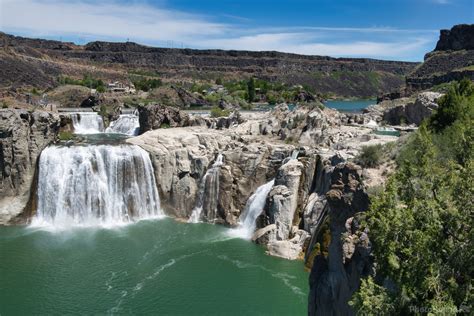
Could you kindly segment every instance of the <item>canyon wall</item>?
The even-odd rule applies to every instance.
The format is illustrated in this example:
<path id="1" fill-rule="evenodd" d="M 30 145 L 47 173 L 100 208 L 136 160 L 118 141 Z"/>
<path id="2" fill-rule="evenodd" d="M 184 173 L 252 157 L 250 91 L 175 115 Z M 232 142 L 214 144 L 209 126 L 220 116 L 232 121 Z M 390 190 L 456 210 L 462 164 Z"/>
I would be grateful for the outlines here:
<path id="1" fill-rule="evenodd" d="M 192 82 L 198 79 L 214 80 L 218 78 L 243 79 L 253 76 L 273 81 L 283 82 L 289 84 L 306 84 L 320 93 L 330 93 L 342 96 L 364 97 L 375 96 L 386 91 L 397 89 L 403 85 L 404 75 L 413 70 L 417 63 L 379 60 L 363 58 L 333 58 L 325 56 L 309 56 L 276 52 L 267 52 L 182 49 L 148 47 L 131 42 L 123 43 L 95 42 L 82 46 L 56 41 L 21 38 L 0 32 L 0 88 L 12 85 L 29 85 L 41 87 L 55 86 L 58 75 L 80 76 L 88 72 L 105 79 L 124 79 L 134 73 L 145 73 L 154 74 L 166 79 Z"/>
<path id="2" fill-rule="evenodd" d="M 55 141 L 60 125 L 60 121 L 59 116 L 41 111 L 37 111 L 31 112 L 23 110 L 0 110 L 0 169 L 1 173 L 0 198 L 0 225 L 15 221 L 16 217 L 26 211 L 29 202 L 34 203 L 35 199 L 29 199 L 32 191 L 34 196 L 35 175 L 38 158 L 41 152 L 46 146 Z"/>
<path id="3" fill-rule="evenodd" d="M 449 82 L 455 80 L 460 80 L 466 77 L 474 81 L 474 24 L 455 25 L 451 30 L 441 30 L 439 38 L 435 50 L 425 55 L 424 62 L 406 77 L 406 86 L 408 94 L 419 90 L 428 89 L 436 85 Z"/>

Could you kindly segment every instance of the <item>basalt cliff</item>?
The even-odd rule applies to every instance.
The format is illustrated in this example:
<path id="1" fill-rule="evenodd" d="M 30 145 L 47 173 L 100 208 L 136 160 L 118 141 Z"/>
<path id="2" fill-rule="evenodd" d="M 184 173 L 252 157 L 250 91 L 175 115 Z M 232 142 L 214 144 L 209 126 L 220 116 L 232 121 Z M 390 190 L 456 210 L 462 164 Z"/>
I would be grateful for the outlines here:
<path id="1" fill-rule="evenodd" d="M 106 80 L 123 79 L 134 73 L 153 73 L 166 80 L 177 81 L 213 80 L 217 78 L 236 79 L 244 79 L 254 76 L 267 80 L 299 85 L 308 85 L 317 92 L 346 97 L 372 97 L 384 92 L 401 88 L 404 82 L 404 76 L 414 69 L 418 63 L 380 60 L 361 58 L 334 58 L 323 56 L 310 56 L 273 52 L 232 51 L 158 48 L 145 46 L 130 42 L 124 43 L 92 42 L 83 46 L 65 42 L 37 39 L 31 39 L 0 33 L 0 87 L 29 85 L 43 88 L 55 86 L 60 75 L 80 77 L 85 74 L 93 74 Z"/>
<path id="2" fill-rule="evenodd" d="M 435 48 L 432 52 L 426 54 L 423 63 L 407 76 L 406 83 L 407 93 L 409 94 L 415 91 L 427 89 L 437 85 L 455 80 L 460 80 L 466 77 L 474 80 L 474 24 L 462 24 L 453 26 L 452 30 L 441 30 L 439 39 Z"/>

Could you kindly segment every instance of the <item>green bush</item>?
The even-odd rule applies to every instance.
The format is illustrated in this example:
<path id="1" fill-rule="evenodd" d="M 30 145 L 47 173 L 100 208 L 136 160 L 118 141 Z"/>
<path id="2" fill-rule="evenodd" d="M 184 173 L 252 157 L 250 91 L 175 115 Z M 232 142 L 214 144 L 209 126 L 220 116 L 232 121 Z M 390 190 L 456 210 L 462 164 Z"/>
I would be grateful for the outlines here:
<path id="1" fill-rule="evenodd" d="M 380 163 L 383 155 L 382 154 L 382 145 L 378 144 L 377 145 L 365 146 L 362 147 L 361 151 L 357 157 L 355 161 L 363 167 L 370 168 L 377 167 Z"/>
<path id="2" fill-rule="evenodd" d="M 106 88 L 104 82 L 100 79 L 93 78 L 90 74 L 85 74 L 87 75 L 84 75 L 82 80 L 78 80 L 65 76 L 60 76 L 57 81 L 61 84 L 79 85 L 87 87 L 93 89 L 97 89 L 98 92 L 105 92 Z"/>
<path id="3" fill-rule="evenodd" d="M 222 109 L 218 107 L 213 107 L 210 112 L 210 116 L 214 118 L 222 117 L 226 117 L 230 115 L 230 110 L 225 109 L 225 110 Z"/>
<path id="4" fill-rule="evenodd" d="M 360 290 L 357 292 L 349 303 L 349 305 L 353 306 L 357 311 L 358 315 L 387 315 L 393 313 L 394 309 L 393 302 L 386 289 L 382 286 L 376 284 L 371 277 L 362 280 Z"/>
<path id="5" fill-rule="evenodd" d="M 73 139 L 74 135 L 72 132 L 68 131 L 62 131 L 60 132 L 59 133 L 58 138 L 63 141 L 65 141 Z"/>
<path id="6" fill-rule="evenodd" d="M 162 81 L 159 79 L 154 78 L 150 79 L 144 78 L 134 78 L 131 80 L 137 90 L 141 90 L 146 92 L 148 91 L 159 87 L 162 86 Z"/>
<path id="7" fill-rule="evenodd" d="M 469 111 L 473 112 L 473 106 L 467 106 L 463 103 L 470 103 L 473 99 L 465 97 L 473 94 L 473 85 L 469 79 L 466 78 L 458 83 L 453 83 L 450 87 L 448 93 L 441 98 L 438 102 L 439 106 L 435 113 L 431 117 L 429 121 L 429 127 L 436 132 L 440 132 L 446 127 L 452 124 L 462 116 L 467 115 Z"/>
<path id="8" fill-rule="evenodd" d="M 213 105 L 217 105 L 221 97 L 218 93 L 213 93 L 205 96 L 204 99 Z"/>

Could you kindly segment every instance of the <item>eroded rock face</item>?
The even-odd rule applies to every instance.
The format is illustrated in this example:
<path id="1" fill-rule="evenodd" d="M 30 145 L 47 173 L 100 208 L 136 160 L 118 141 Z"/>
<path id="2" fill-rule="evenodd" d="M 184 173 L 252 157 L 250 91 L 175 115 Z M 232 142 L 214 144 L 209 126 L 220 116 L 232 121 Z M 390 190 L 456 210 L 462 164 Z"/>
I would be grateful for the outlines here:
<path id="1" fill-rule="evenodd" d="M 147 131 L 156 129 L 164 127 L 180 127 L 189 125 L 189 116 L 184 112 L 176 108 L 162 105 L 158 104 L 150 104 L 152 105 L 142 106 L 138 106 L 140 129 L 140 135 Z"/>
<path id="2" fill-rule="evenodd" d="M 89 72 L 84 64 L 94 66 L 96 72 L 100 73 L 101 77 L 113 80 L 128 78 L 127 71 L 117 71 L 112 74 L 104 67 L 114 63 L 116 69 L 137 70 L 148 70 L 160 73 L 160 77 L 189 82 L 201 79 L 209 80 L 209 72 L 223 78 L 243 79 L 254 76 L 271 80 L 277 78 L 279 82 L 283 82 L 289 85 L 308 84 L 316 91 L 331 92 L 337 95 L 367 97 L 383 91 L 396 89 L 404 83 L 399 75 L 404 75 L 415 67 L 417 63 L 385 61 L 370 59 L 332 58 L 325 56 L 306 56 L 274 52 L 234 51 L 156 48 L 135 44 L 130 42 L 122 43 L 93 42 L 84 46 L 45 40 L 23 38 L 0 33 L 0 47 L 6 52 L 0 61 L 0 85 L 7 86 L 17 82 L 42 86 L 52 86 L 59 75 L 74 71 L 78 76 Z M 334 71 L 339 71 L 360 74 L 356 76 L 348 76 L 344 81 L 329 75 Z M 372 84 L 369 75 L 374 71 L 378 73 L 379 79 L 377 84 Z M 321 76 L 321 80 L 315 80 L 315 75 Z M 37 58 L 21 58 L 25 55 Z M 357 88 L 347 89 L 348 85 Z"/>
<path id="3" fill-rule="evenodd" d="M 142 147 L 150 153 L 163 207 L 169 215 L 187 219 L 195 207 L 202 180 L 206 172 L 213 164 L 218 154 L 222 154 L 224 162 L 219 171 L 219 190 L 216 203 L 217 208 L 213 222 L 233 226 L 237 224 L 238 217 L 243 209 L 248 198 L 258 187 L 273 178 L 283 159 L 289 155 L 294 147 L 290 145 L 280 144 L 275 144 L 246 137 L 229 130 L 223 131 L 199 127 L 188 127 L 184 128 L 162 129 L 148 132 L 138 137 L 127 140 Z"/>
<path id="4" fill-rule="evenodd" d="M 276 224 L 277 229 L 273 238 L 276 241 L 289 239 L 295 213 L 298 203 L 298 193 L 303 164 L 296 159 L 292 159 L 278 169 L 274 186 L 270 192 L 268 198 L 268 207 L 265 212 L 265 214 L 268 218 L 269 224 Z"/>
<path id="5" fill-rule="evenodd" d="M 314 258 L 310 279 L 310 291 L 308 311 L 310 315 L 353 315 L 354 312 L 347 303 L 360 285 L 360 278 L 369 274 L 372 268 L 372 260 L 370 256 L 370 242 L 366 231 L 361 231 L 357 221 L 356 213 L 367 211 L 369 204 L 369 199 L 363 188 L 360 168 L 352 163 L 341 163 L 335 167 L 331 177 L 331 189 L 327 194 L 330 237 L 330 242 L 327 256 L 321 253 Z"/>
<path id="6" fill-rule="evenodd" d="M 0 197 L 0 224 L 7 224 L 14 220 L 21 222 L 21 219 L 15 219 L 18 215 L 24 211 L 27 206 L 30 196 L 30 192 L 36 168 L 36 162 L 42 150 L 49 144 L 55 140 L 60 126 L 60 121 L 59 116 L 40 111 L 30 112 L 23 110 L 2 110 L 0 113 L 0 166 L 1 174 Z M 25 215 L 29 212 L 31 210 L 26 210 Z M 34 199 L 30 202 L 34 204 Z"/>
<path id="7" fill-rule="evenodd" d="M 436 51 L 457 50 L 470 50 L 474 49 L 474 24 L 469 25 L 467 24 L 459 24 L 461 25 L 456 25 L 450 30 L 440 30 L 440 37 L 435 49 Z"/>
<path id="8" fill-rule="evenodd" d="M 439 40 L 434 51 L 426 54 L 423 63 L 406 76 L 406 87 L 407 93 L 427 89 L 439 84 L 450 82 L 454 80 L 461 80 L 467 77 L 474 81 L 474 71 L 471 67 L 474 59 L 474 24 L 463 24 L 453 26 L 451 30 L 441 30 Z"/>
<path id="9" fill-rule="evenodd" d="M 423 120 L 429 117 L 438 107 L 437 100 L 444 95 L 440 93 L 427 91 L 428 92 L 422 92 L 411 97 L 406 97 L 382 101 L 376 105 L 371 106 L 364 110 L 364 115 L 375 121 L 379 122 L 384 121 L 384 122 L 392 125 L 409 124 L 420 125 Z"/>

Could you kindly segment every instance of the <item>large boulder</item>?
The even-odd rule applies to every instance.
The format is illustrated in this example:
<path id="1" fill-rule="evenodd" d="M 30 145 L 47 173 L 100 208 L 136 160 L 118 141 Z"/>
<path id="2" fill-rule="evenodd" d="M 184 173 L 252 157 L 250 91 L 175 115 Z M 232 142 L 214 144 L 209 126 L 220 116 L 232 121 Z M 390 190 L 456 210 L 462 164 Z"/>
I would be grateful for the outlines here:
<path id="1" fill-rule="evenodd" d="M 140 129 L 139 133 L 142 134 L 147 131 L 165 127 L 180 127 L 189 125 L 189 118 L 188 114 L 182 111 L 177 108 L 166 106 L 158 104 L 149 104 L 151 105 L 142 106 L 138 106 Z"/>
<path id="2" fill-rule="evenodd" d="M 23 211 L 26 217 L 31 214 L 34 209 L 35 198 L 34 193 L 34 177 L 38 158 L 41 152 L 45 147 L 56 139 L 60 126 L 60 120 L 59 116 L 49 113 L 41 111 L 30 112 L 25 110 L 0 110 L 0 167 L 1 171 L 0 200 L 0 225 L 8 224 L 13 221 L 18 222 L 22 222 L 25 218 L 17 218 Z"/>
<path id="3" fill-rule="evenodd" d="M 397 125 L 403 123 L 420 125 L 423 120 L 429 117 L 438 106 L 436 101 L 444 95 L 436 92 L 421 92 L 417 96 L 414 102 L 408 99 L 406 103 L 399 104 L 393 107 L 386 109 L 383 114 L 383 120 L 392 125 Z"/>
<path id="4" fill-rule="evenodd" d="M 436 92 L 421 92 L 417 97 L 414 103 L 408 103 L 405 110 L 408 123 L 418 125 L 420 125 L 423 120 L 431 116 L 434 110 L 438 108 L 437 100 L 444 95 Z"/>
<path id="5" fill-rule="evenodd" d="M 195 95 L 180 87 L 176 87 L 172 86 L 172 89 L 174 89 L 178 95 L 182 103 L 182 106 L 186 107 L 195 106 L 210 106 L 210 103 L 206 100 L 200 95 Z"/>

